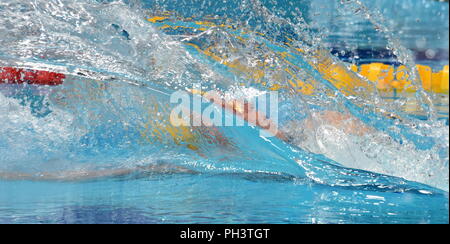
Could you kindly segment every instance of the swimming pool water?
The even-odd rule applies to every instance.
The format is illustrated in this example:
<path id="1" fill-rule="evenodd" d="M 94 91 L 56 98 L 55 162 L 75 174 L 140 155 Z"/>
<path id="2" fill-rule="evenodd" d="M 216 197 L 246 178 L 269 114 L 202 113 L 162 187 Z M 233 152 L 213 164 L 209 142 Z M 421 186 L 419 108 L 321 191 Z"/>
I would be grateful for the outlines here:
<path id="1" fill-rule="evenodd" d="M 281 1 L 245 1 L 241 2 L 194 0 L 189 3 L 169 0 L 147 1 L 63 1 L 61 6 L 38 0 L 35 5 L 13 0 L 0 2 L 0 30 L 9 34 L 0 37 L 0 67 L 9 65 L 38 69 L 49 69 L 67 73 L 65 85 L 54 88 L 4 85 L 0 87 L 0 176 L 6 172 L 19 172 L 33 176 L 20 180 L 0 179 L 0 223 L 306 223 L 310 224 L 343 223 L 448 223 L 448 125 L 422 114 L 420 119 L 400 110 L 402 99 L 391 101 L 385 105 L 377 95 L 361 100 L 347 96 L 325 81 L 309 62 L 314 59 L 306 55 L 302 57 L 284 45 L 287 36 L 303 41 L 312 49 L 320 44 L 329 47 L 331 52 L 346 62 L 353 62 L 358 55 L 358 64 L 380 60 L 397 65 L 401 61 L 396 52 L 403 49 L 385 49 L 389 39 L 373 29 L 369 21 L 361 19 L 360 13 L 337 11 L 344 4 L 356 1 L 338 1 L 323 8 L 310 1 L 300 1 L 288 4 Z M 336 158 L 358 157 L 359 147 L 367 146 L 371 161 L 364 162 L 372 171 L 347 167 L 340 161 L 273 138 L 266 138 L 253 126 L 218 128 L 231 144 L 230 148 L 198 140 L 187 146 L 161 128 L 161 118 L 175 106 L 169 103 L 168 93 L 187 88 L 198 81 L 210 88 L 217 87 L 225 90 L 243 81 L 250 87 L 261 88 L 242 76 L 195 48 L 210 43 L 232 56 L 237 48 L 238 60 L 278 53 L 291 58 L 292 65 L 279 64 L 278 69 L 301 67 L 305 74 L 298 72 L 301 78 L 317 77 L 324 92 L 314 97 L 299 95 L 282 97 L 286 116 L 280 123 L 294 118 L 303 120 L 306 115 L 289 113 L 300 108 L 310 111 L 341 108 L 381 132 L 333 153 L 351 152 Z M 436 36 L 442 31 L 435 30 L 425 38 L 425 46 L 413 42 L 415 31 L 402 27 L 414 25 L 414 17 L 409 17 L 403 24 L 396 18 L 392 26 L 407 30 L 402 41 L 411 51 L 427 47 L 444 53 L 429 60 L 413 60 L 428 62 L 439 68 L 448 61 L 448 50 Z M 418 4 L 426 5 L 420 18 L 425 23 L 427 13 L 444 13 L 428 20 L 428 24 L 443 23 L 443 40 L 448 38 L 448 3 L 416 0 L 401 6 L 406 9 Z M 211 27 L 211 36 L 201 36 L 186 41 L 186 37 L 198 24 L 195 18 L 214 19 L 230 18 L 241 24 L 221 32 L 219 27 Z M 140 170 L 125 175 L 82 180 L 70 180 L 70 172 L 95 170 L 149 167 L 157 170 Z M 163 22 L 151 23 L 143 17 L 167 12 L 162 10 L 174 11 L 177 18 L 173 30 Z M 371 107 L 379 104 L 400 114 L 404 120 L 387 118 Z M 348 15 L 354 15 L 354 27 L 333 25 L 329 20 L 343 23 L 349 20 Z M 240 38 L 248 38 L 250 45 L 235 45 Z M 46 179 L 46 173 L 58 175 L 61 171 L 61 178 Z M 174 167 L 174 171 L 161 170 L 160 165 Z M 383 15 L 393 19 L 392 12 L 384 11 Z M 224 117 L 236 119 L 234 115 L 225 112 Z M 304 12 L 304 21 L 297 16 L 299 11 Z M 273 60 L 281 61 L 278 56 L 273 55 Z M 367 0 L 370 10 L 375 7 Z M 448 117 L 448 110 L 440 116 Z M 264 11 L 264 5 L 273 11 Z M 338 139 L 335 133 L 329 139 Z"/>
<path id="2" fill-rule="evenodd" d="M 448 216 L 442 213 L 448 211 L 448 194 L 438 195 L 423 195 L 415 193 L 384 193 L 377 191 L 348 189 L 302 183 L 289 178 L 263 175 L 225 175 L 157 175 L 139 179 L 107 180 L 79 183 L 13 182 L 1 182 L 0 187 L 1 191 L 0 222 L 5 223 L 372 223 L 376 224 L 387 223 L 448 223 Z"/>

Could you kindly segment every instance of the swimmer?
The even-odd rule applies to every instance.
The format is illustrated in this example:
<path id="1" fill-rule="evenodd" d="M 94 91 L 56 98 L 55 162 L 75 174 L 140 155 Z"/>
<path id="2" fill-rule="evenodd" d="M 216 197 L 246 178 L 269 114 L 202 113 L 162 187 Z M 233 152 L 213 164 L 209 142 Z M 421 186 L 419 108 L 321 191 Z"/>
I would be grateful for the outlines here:
<path id="1" fill-rule="evenodd" d="M 217 92 L 205 93 L 204 97 L 249 122 L 271 132 L 279 138 L 285 141 L 288 141 L 288 135 L 282 132 L 276 131 L 277 126 L 264 115 L 260 112 L 255 110 L 251 104 L 245 102 L 241 102 L 237 100 L 227 101 L 221 98 L 221 94 Z M 25 84 L 45 86 L 55 86 L 62 85 L 66 75 L 47 71 L 29 70 L 11 67 L 0 67 L 0 84 Z M 345 115 L 339 112 L 333 111 L 323 111 L 314 114 L 304 122 L 303 128 L 311 130 L 318 121 L 324 124 L 328 124 L 349 134 L 361 136 L 368 133 L 371 129 L 366 126 L 358 119 L 349 115 Z"/>
<path id="2" fill-rule="evenodd" d="M 230 100 L 223 99 L 220 93 L 207 93 L 202 96 L 248 122 L 268 131 L 278 138 L 288 143 L 293 143 L 298 136 L 291 134 L 297 130 L 306 131 L 311 131 L 315 130 L 317 124 L 324 124 L 329 125 L 351 135 L 361 136 L 368 133 L 372 130 L 358 119 L 335 111 L 325 111 L 314 113 L 302 122 L 292 121 L 285 127 L 291 127 L 293 130 L 282 129 L 277 131 L 277 125 L 264 114 L 256 110 L 252 104 L 234 99 Z M 165 173 L 192 173 L 195 172 L 183 167 L 166 164 L 160 164 L 143 167 L 139 167 L 120 169 L 90 170 L 86 170 L 59 172 L 41 172 L 36 174 L 32 174 L 8 172 L 0 172 L 0 179 L 13 180 L 40 180 L 59 181 L 64 180 L 71 181 L 88 180 L 107 177 L 120 177 L 144 172 Z M 55 86 L 63 84 L 65 75 L 44 71 L 39 71 L 27 70 L 9 67 L 3 68 L 0 67 L 0 84 L 25 84 Z M 215 144 L 222 148 L 228 148 L 232 150 L 231 142 L 214 127 L 210 127 L 203 125 L 192 129 L 197 132 L 203 137 L 207 138 L 210 143 Z M 187 143 L 189 149 L 197 151 L 200 156 L 205 157 L 195 146 Z"/>

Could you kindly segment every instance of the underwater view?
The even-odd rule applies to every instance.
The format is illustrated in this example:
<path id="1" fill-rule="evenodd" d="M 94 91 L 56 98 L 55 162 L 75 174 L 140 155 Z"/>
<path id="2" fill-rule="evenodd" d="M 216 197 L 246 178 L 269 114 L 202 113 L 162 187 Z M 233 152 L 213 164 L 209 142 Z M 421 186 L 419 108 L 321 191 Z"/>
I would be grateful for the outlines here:
<path id="1" fill-rule="evenodd" d="M 421 0 L 160 0 L 0 0 L 0 224 L 449 224 L 449 1 Z"/>

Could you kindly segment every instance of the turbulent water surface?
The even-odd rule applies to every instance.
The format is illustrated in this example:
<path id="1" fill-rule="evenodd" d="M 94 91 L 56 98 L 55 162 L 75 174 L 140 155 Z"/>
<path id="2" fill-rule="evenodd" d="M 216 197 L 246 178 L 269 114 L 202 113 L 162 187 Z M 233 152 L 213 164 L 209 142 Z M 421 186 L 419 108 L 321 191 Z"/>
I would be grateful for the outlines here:
<path id="1" fill-rule="evenodd" d="M 381 13 L 359 1 L 335 1 L 324 10 L 308 1 L 188 1 L 105 1 L 83 0 L 30 1 L 2 0 L 0 6 L 0 67 L 14 67 L 63 73 L 67 76 L 62 86 L 47 87 L 28 85 L 0 84 L 0 223 L 267 223 L 448 223 L 448 168 L 449 128 L 437 102 L 446 99 L 420 89 L 414 94 L 405 94 L 395 101 L 385 100 L 372 83 L 350 71 L 348 62 L 361 63 L 360 51 L 372 48 L 387 54 L 384 61 L 405 65 L 412 80 L 417 76 L 414 68 L 417 60 L 410 42 L 398 39 Z M 262 135 L 256 126 L 218 127 L 204 131 L 188 127 L 175 128 L 168 123 L 170 111 L 177 105 L 170 102 L 170 93 L 194 88 L 217 89 L 230 96 L 250 98 L 270 90 L 277 90 L 279 99 L 279 128 L 291 137 L 289 141 Z M 337 111 L 358 121 L 369 132 L 355 134 L 332 125 L 318 115 L 324 111 Z M 345 39 L 346 26 L 327 26 L 325 20 L 333 17 L 340 21 L 351 20 L 361 28 L 372 30 L 371 34 Z M 324 66 L 337 68 L 361 84 L 357 89 L 343 85 L 340 79 L 331 79 Z M 448 15 L 448 3 L 431 2 L 433 11 Z M 403 108 L 409 103 L 418 104 L 414 115 Z M 446 54 L 438 42 L 428 46 Z M 224 117 L 233 119 L 234 115 L 225 111 Z"/>

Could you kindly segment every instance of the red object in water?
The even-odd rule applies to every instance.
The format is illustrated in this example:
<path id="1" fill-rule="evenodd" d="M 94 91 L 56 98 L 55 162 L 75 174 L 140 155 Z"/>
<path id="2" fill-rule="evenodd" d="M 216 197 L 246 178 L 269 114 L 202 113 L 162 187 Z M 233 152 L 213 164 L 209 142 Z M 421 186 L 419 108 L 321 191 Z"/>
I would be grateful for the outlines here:
<path id="1" fill-rule="evenodd" d="M 9 67 L 0 67 L 0 84 L 25 84 L 23 83 L 34 85 L 43 85 L 54 86 L 63 84 L 63 80 L 67 77 L 63 74 L 48 71 L 28 70 L 24 69 Z"/>

